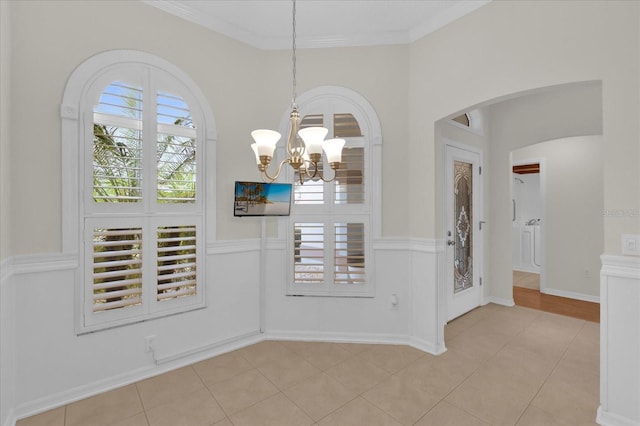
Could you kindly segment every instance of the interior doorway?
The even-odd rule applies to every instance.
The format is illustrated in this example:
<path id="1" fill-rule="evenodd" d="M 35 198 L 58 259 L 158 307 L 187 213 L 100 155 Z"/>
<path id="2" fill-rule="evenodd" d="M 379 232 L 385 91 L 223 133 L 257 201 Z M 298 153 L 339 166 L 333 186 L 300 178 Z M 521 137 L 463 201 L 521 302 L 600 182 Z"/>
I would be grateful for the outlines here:
<path id="1" fill-rule="evenodd" d="M 523 288 L 544 293 L 545 287 L 544 261 L 546 252 L 544 242 L 546 220 L 544 216 L 546 211 L 544 168 L 544 158 L 529 158 L 521 159 L 516 150 L 512 155 L 512 180 L 511 184 L 512 202 L 512 260 L 514 295 L 519 289 Z M 514 156 L 519 159 L 513 161 Z"/>
<path id="2" fill-rule="evenodd" d="M 603 220 L 601 213 L 603 204 L 602 185 L 602 144 L 600 135 L 554 139 L 537 143 L 511 151 L 511 216 L 513 295 L 515 304 L 595 321 L 599 321 L 599 285 L 598 281 L 599 255 L 602 246 Z"/>

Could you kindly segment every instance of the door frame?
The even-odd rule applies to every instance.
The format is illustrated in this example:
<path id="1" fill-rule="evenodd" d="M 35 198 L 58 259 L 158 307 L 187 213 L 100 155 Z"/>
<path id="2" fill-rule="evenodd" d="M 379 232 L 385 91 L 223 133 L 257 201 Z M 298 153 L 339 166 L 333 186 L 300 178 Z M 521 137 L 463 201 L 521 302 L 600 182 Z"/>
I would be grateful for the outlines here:
<path id="1" fill-rule="evenodd" d="M 479 147 L 474 146 L 455 141 L 444 136 L 442 139 L 442 157 L 441 162 L 442 178 L 441 182 L 442 198 L 442 224 L 441 235 L 443 251 L 442 262 L 442 274 L 441 285 L 443 321 L 443 325 L 450 321 L 449 316 L 449 300 L 448 296 L 449 286 L 453 284 L 448 282 L 447 263 L 447 247 L 446 242 L 448 238 L 447 234 L 448 228 L 448 190 L 447 185 L 449 178 L 447 175 L 449 169 L 447 161 L 448 156 L 447 153 L 452 148 L 467 151 L 478 156 L 479 167 L 484 169 L 484 161 L 483 150 Z M 483 192 L 484 182 L 484 173 L 480 173 L 477 185 L 474 184 L 473 192 L 478 195 L 474 203 L 474 245 L 477 249 L 474 253 L 473 262 L 474 274 L 479 278 L 476 284 L 479 288 L 478 307 L 485 304 L 485 283 L 480 284 L 480 280 L 483 276 L 484 262 L 484 231 L 479 229 L 481 221 L 485 225 L 483 204 L 484 198 Z"/>

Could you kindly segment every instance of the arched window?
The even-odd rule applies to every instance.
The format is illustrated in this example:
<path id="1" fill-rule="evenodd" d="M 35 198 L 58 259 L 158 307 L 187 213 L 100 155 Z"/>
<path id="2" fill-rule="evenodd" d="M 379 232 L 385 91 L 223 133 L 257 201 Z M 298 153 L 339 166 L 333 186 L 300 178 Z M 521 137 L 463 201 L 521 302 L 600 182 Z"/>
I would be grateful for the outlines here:
<path id="1" fill-rule="evenodd" d="M 63 148 L 69 181 L 63 190 L 67 202 L 78 208 L 65 213 L 65 250 L 78 252 L 79 261 L 79 283 L 76 293 L 79 305 L 78 332 L 85 332 L 125 324 L 199 308 L 204 305 L 206 218 L 205 161 L 210 162 L 207 156 L 214 124 L 202 95 L 188 77 L 174 66 L 155 56 L 133 51 L 111 51 L 92 57 L 74 71 L 66 88 L 62 107 L 63 123 Z M 73 216 L 77 230 L 71 231 Z M 71 182 L 75 174 L 77 189 Z"/>
<path id="2" fill-rule="evenodd" d="M 371 244 L 374 235 L 379 235 L 380 195 L 380 164 L 381 136 L 378 118 L 370 104 L 358 94 L 346 88 L 331 86 L 324 86 L 305 93 L 297 99 L 302 119 L 300 127 L 321 126 L 330 129 L 327 138 L 342 138 L 346 140 L 341 164 L 334 181 L 308 180 L 301 184 L 297 175 L 292 177 L 294 184 L 294 200 L 291 212 L 288 235 L 290 260 L 288 290 L 289 295 L 373 296 Z M 321 167 L 330 177 L 334 174 L 327 163 Z"/>

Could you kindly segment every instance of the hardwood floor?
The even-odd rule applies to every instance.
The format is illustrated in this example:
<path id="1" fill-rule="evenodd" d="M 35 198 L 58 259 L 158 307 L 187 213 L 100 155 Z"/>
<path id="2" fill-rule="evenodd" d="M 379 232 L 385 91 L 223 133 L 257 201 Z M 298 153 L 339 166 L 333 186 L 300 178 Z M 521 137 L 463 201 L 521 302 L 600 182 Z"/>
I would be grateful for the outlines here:
<path id="1" fill-rule="evenodd" d="M 583 301 L 544 294 L 537 290 L 514 286 L 513 291 L 514 301 L 516 305 L 544 311 L 563 315 L 594 322 L 600 323 L 600 305 L 597 303 Z"/>

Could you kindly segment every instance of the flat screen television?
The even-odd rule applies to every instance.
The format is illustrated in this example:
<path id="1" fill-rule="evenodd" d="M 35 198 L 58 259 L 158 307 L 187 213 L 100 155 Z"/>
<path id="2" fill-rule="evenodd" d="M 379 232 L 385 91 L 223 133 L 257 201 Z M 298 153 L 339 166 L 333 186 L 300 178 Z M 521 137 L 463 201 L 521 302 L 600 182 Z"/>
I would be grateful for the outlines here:
<path id="1" fill-rule="evenodd" d="M 235 184 L 234 207 L 234 216 L 288 216 L 290 212 L 292 193 L 292 184 L 236 181 Z"/>

